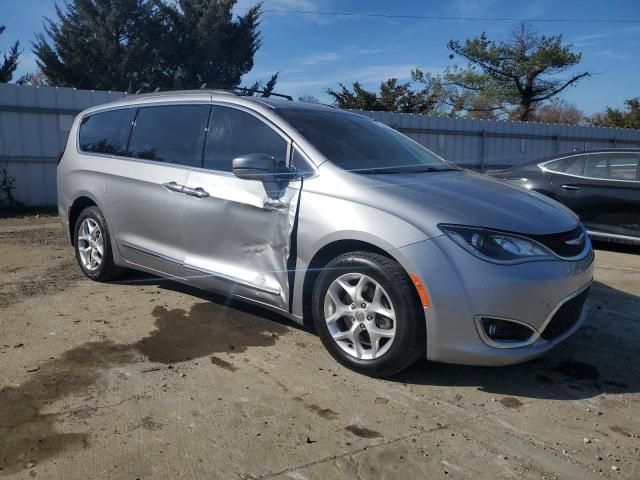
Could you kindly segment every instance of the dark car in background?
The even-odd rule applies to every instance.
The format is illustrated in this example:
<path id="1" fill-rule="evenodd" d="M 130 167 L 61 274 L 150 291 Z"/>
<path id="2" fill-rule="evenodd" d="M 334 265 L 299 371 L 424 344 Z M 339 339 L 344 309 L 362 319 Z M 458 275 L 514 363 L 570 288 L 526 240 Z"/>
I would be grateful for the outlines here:
<path id="1" fill-rule="evenodd" d="M 640 245 L 640 149 L 607 149 L 566 153 L 545 158 L 503 170 L 495 170 L 486 172 L 492 176 L 540 193 L 550 197 L 562 203 L 578 214 L 593 239 Z"/>

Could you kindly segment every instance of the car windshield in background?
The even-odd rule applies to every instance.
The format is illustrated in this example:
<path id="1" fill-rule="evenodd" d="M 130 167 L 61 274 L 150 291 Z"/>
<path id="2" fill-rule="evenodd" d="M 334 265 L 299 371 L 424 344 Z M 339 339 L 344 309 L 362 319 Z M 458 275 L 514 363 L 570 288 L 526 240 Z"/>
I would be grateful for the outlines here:
<path id="1" fill-rule="evenodd" d="M 459 169 L 455 165 L 445 162 L 427 150 L 396 131 L 368 118 L 344 112 L 337 112 L 307 109 L 281 108 L 277 112 L 295 128 L 329 160 L 343 169 L 365 174 L 373 174 L 425 172 L 433 172 Z"/>

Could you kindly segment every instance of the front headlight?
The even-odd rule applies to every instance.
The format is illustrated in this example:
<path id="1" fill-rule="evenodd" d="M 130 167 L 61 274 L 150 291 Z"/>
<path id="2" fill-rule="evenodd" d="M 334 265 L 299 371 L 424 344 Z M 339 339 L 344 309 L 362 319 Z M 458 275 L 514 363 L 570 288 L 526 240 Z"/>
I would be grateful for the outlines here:
<path id="1" fill-rule="evenodd" d="M 554 254 L 541 244 L 520 235 L 512 234 L 475 227 L 452 225 L 438 225 L 445 234 L 459 245 L 474 255 L 486 261 L 503 264 L 511 264 L 537 260 L 546 260 L 555 258 Z"/>

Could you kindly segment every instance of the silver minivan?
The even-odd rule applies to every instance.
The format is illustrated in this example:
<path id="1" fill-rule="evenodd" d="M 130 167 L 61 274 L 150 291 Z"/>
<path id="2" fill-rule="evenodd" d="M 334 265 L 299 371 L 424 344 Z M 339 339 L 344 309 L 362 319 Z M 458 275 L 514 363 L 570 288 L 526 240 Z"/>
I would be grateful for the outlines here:
<path id="1" fill-rule="evenodd" d="M 572 212 L 551 199 L 455 166 L 395 130 L 364 116 L 324 106 L 278 99 L 242 96 L 228 91 L 202 90 L 133 96 L 83 111 L 75 120 L 57 172 L 59 211 L 83 273 L 98 282 L 112 279 L 126 268 L 145 271 L 277 311 L 294 321 L 315 328 L 329 353 L 344 366 L 374 376 L 388 376 L 401 370 L 419 358 L 472 365 L 502 365 L 525 361 L 544 353 L 577 330 L 586 316 L 586 299 L 593 276 L 593 250 L 583 227 Z"/>

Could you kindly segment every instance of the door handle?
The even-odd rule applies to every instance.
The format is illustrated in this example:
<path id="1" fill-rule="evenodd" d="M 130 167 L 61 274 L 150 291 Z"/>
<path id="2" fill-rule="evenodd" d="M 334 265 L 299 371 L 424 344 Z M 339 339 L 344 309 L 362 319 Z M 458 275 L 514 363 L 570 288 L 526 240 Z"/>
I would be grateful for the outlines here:
<path id="1" fill-rule="evenodd" d="M 175 181 L 170 181 L 172 182 L 167 182 L 162 184 L 163 187 L 171 191 L 182 193 L 185 187 L 176 183 Z"/>
<path id="2" fill-rule="evenodd" d="M 577 191 L 582 190 L 582 188 L 578 186 L 565 184 L 560 187 L 566 190 Z"/>
<path id="3" fill-rule="evenodd" d="M 188 195 L 193 196 L 197 198 L 205 198 L 210 196 L 210 194 L 202 188 L 200 187 L 192 188 L 184 186 L 182 189 L 182 192 Z"/>

